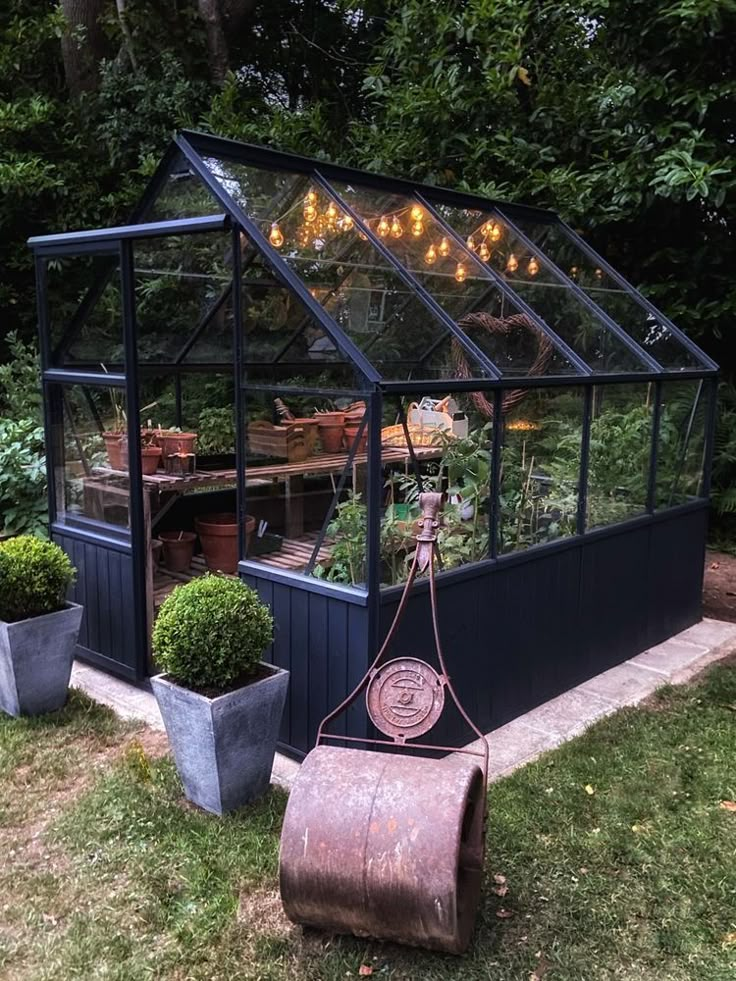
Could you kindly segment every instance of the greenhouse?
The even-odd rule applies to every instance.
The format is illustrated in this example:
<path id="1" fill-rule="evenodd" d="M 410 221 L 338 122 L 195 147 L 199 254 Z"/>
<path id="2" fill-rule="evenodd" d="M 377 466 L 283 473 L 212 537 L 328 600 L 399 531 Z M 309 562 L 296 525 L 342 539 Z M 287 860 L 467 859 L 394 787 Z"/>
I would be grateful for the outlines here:
<path id="1" fill-rule="evenodd" d="M 75 599 L 86 607 L 78 657 L 132 681 L 151 675 L 150 632 L 157 610 L 175 585 L 210 570 L 243 577 L 272 608 L 277 627 L 271 660 L 292 672 L 281 746 L 298 756 L 312 747 L 318 722 L 361 680 L 395 612 L 412 557 L 419 491 L 436 488 L 445 494 L 437 585 L 446 658 L 461 700 L 485 732 L 699 620 L 718 366 L 554 213 L 360 171 L 186 131 L 173 142 L 127 226 L 34 238 L 46 419 L 51 531 L 79 569 Z M 395 643 L 397 654 L 423 655 L 432 640 L 426 581 L 419 580 Z M 356 706 L 348 714 L 345 735 L 369 735 L 367 712 Z"/>

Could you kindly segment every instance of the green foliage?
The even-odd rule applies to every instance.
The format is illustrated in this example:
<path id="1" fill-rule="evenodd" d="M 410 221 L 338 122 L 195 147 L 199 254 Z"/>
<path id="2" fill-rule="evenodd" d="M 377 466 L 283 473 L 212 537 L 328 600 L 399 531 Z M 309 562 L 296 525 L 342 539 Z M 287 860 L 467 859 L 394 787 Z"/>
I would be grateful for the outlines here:
<path id="1" fill-rule="evenodd" d="M 206 408 L 200 413 L 197 429 L 198 436 L 197 451 L 201 454 L 222 454 L 235 452 L 235 425 L 233 408 Z"/>
<path id="2" fill-rule="evenodd" d="M 44 450 L 44 431 L 35 420 L 26 418 L 16 421 L 0 418 L 0 529 L 8 533 L 29 533 L 41 536 L 45 535 L 47 526 L 46 465 Z"/>
<path id="3" fill-rule="evenodd" d="M 8 362 L 0 365 L 0 417 L 7 416 L 12 419 L 33 418 L 40 424 L 42 420 L 42 396 L 40 380 L 40 365 L 38 353 L 35 347 L 21 339 L 16 331 L 10 331 L 5 338 L 10 356 Z"/>
<path id="4" fill-rule="evenodd" d="M 273 619 L 269 610 L 260 600 L 255 592 L 240 580 L 208 574 L 176 588 L 164 602 L 153 629 L 152 645 L 157 664 L 177 683 L 193 689 L 213 689 L 221 691 L 255 672 L 260 659 L 273 637 Z"/>
<path id="5" fill-rule="evenodd" d="M 0 543 L 0 621 L 13 622 L 52 613 L 63 608 L 65 604 L 67 590 L 75 580 L 76 572 L 68 557 L 57 544 L 46 541 L 42 541 L 32 536 L 24 535 Z"/>
<path id="6" fill-rule="evenodd" d="M 359 494 L 351 491 L 347 499 L 337 504 L 335 515 L 327 530 L 327 535 L 335 541 L 331 548 L 331 563 L 327 571 L 320 565 L 316 566 L 314 571 L 316 576 L 325 578 L 330 581 L 341 582 L 356 585 L 366 583 L 366 573 L 367 509 Z"/>

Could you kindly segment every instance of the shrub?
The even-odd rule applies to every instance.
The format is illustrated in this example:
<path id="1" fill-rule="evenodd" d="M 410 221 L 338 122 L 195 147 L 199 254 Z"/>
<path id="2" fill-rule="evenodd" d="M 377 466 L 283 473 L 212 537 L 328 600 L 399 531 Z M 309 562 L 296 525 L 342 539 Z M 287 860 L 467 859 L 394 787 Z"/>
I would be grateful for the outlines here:
<path id="1" fill-rule="evenodd" d="M 0 544 L 0 620 L 11 622 L 48 614 L 64 608 L 68 588 L 75 580 L 76 572 L 68 557 L 58 545 L 29 536 L 19 536 Z"/>
<path id="2" fill-rule="evenodd" d="M 176 588 L 163 603 L 153 631 L 153 653 L 161 669 L 186 688 L 224 689 L 240 678 L 254 673 L 263 652 L 273 638 L 273 621 L 270 611 L 260 600 L 256 592 L 239 580 L 208 574 Z"/>
<path id="3" fill-rule="evenodd" d="M 18 420 L 0 418 L 0 530 L 17 534 L 47 535 L 48 509 L 46 490 L 46 464 L 44 452 L 44 429 L 32 418 L 22 418 Z"/>

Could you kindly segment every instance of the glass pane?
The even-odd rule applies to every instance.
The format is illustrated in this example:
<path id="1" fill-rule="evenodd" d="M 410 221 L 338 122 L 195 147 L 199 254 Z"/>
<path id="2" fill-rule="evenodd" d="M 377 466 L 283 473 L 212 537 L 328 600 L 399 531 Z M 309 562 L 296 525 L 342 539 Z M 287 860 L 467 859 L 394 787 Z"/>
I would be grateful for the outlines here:
<path id="1" fill-rule="evenodd" d="M 76 385 L 52 388 L 52 416 L 54 420 L 54 470 L 58 519 L 70 523 L 82 518 L 124 527 L 129 527 L 129 480 L 127 474 L 126 410 L 124 392 L 113 388 Z"/>
<path id="2" fill-rule="evenodd" d="M 588 478 L 586 527 L 591 528 L 619 522 L 646 512 L 651 451 L 653 408 L 655 384 L 597 386 L 594 390 L 591 421 Z"/>
<path id="3" fill-rule="evenodd" d="M 51 361 L 53 366 L 79 367 L 83 365 L 98 371 L 102 363 L 110 370 L 122 370 L 124 355 L 121 294 L 118 251 L 101 255 L 76 255 L 54 258 L 47 261 L 48 300 L 50 335 Z"/>
<path id="4" fill-rule="evenodd" d="M 504 409 L 502 459 L 500 490 L 499 551 L 506 553 L 574 534 L 576 529 L 582 436 L 583 394 L 581 389 L 556 388 L 507 391 L 503 393 Z"/>
<path id="5" fill-rule="evenodd" d="M 611 277 L 589 257 L 560 223 L 539 223 L 529 220 L 518 220 L 519 227 L 559 268 L 578 283 L 591 299 L 628 333 L 667 370 L 679 370 L 702 366 L 698 360 L 672 333 L 669 328 L 655 316 L 615 278 Z"/>
<path id="6" fill-rule="evenodd" d="M 683 503 L 703 496 L 708 390 L 706 383 L 697 381 L 663 383 L 657 462 L 656 507 L 660 509 Z"/>
<path id="7" fill-rule="evenodd" d="M 599 373 L 648 371 L 650 367 L 626 346 L 553 270 L 540 251 L 532 251 L 505 221 L 493 211 L 484 212 L 441 205 L 438 210 L 444 219 L 464 238 L 471 249 L 509 283 L 512 288 L 592 370 Z"/>
<path id="8" fill-rule="evenodd" d="M 382 240 L 387 248 L 414 276 L 451 318 L 458 323 L 504 375 L 575 375 L 579 372 L 523 312 L 501 293 L 481 261 L 474 261 L 442 224 L 436 221 L 417 200 L 397 194 L 389 194 L 353 185 L 335 183 L 334 188 L 338 194 Z"/>
<path id="9" fill-rule="evenodd" d="M 416 379 L 454 376 L 452 334 L 401 279 L 391 265 L 355 226 L 350 218 L 339 211 L 332 198 L 303 175 L 273 174 L 233 162 L 208 161 L 208 165 L 233 197 L 261 227 L 288 266 L 292 268 L 343 331 L 387 379 Z M 472 377 L 486 377 L 485 369 L 470 357 L 464 355 L 462 369 Z M 283 319 L 282 308 L 275 315 Z"/>
<path id="10" fill-rule="evenodd" d="M 248 558 L 278 569 L 306 574 L 349 585 L 364 586 L 366 578 L 367 526 L 366 494 L 367 468 L 366 429 L 360 431 L 366 404 L 348 394 L 336 400 L 303 396 L 293 391 L 274 389 L 267 392 L 249 392 L 246 408 L 245 454 L 249 535 Z M 349 448 L 356 446 L 352 465 L 348 461 Z"/>
<path id="11" fill-rule="evenodd" d="M 489 512 L 492 426 L 487 416 L 480 412 L 476 404 L 486 398 L 480 393 L 452 393 L 443 398 L 418 397 L 415 401 L 394 398 L 384 399 L 382 499 L 381 526 L 381 583 L 394 586 L 406 580 L 414 556 L 416 525 L 420 512 L 418 500 L 420 490 L 440 490 L 446 494 L 438 542 L 444 570 L 487 559 L 489 555 Z M 416 470 L 407 449 L 410 442 L 416 462 Z M 389 449 L 400 451 L 403 455 L 392 460 Z"/>
<path id="12" fill-rule="evenodd" d="M 222 204 L 211 193 L 198 175 L 193 172 L 183 155 L 174 165 L 163 187 L 142 220 L 149 222 L 173 220 L 219 214 L 223 212 Z"/>
<path id="13" fill-rule="evenodd" d="M 228 320 L 227 301 L 230 294 L 232 260 L 229 235 L 218 232 L 171 236 L 140 240 L 134 244 L 134 274 L 139 362 L 163 363 L 184 358 L 188 346 L 196 342 L 197 356 L 200 360 L 228 363 L 232 361 L 232 320 Z"/>

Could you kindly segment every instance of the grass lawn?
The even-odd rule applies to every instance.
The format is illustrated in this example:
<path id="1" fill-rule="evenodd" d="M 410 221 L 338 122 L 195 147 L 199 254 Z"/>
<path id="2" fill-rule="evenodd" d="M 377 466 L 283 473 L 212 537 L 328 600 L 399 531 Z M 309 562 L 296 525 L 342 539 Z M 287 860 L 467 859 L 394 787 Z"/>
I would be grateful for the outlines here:
<path id="1" fill-rule="evenodd" d="M 645 708 L 627 710 L 599 723 L 585 735 L 491 788 L 487 887 L 474 944 L 466 958 L 458 959 L 353 939 L 326 937 L 292 927 L 281 914 L 276 885 L 278 838 L 285 797 L 276 791 L 256 806 L 221 821 L 185 804 L 161 735 L 124 723 L 76 692 L 64 711 L 41 721 L 0 719 L 0 979 L 113 981 L 235 979 L 330 981 L 357 976 L 363 964 L 380 980 L 457 978 L 466 981 L 732 981 L 736 976 L 736 811 L 722 805 L 736 799 L 736 664 L 718 666 L 695 687 L 665 690 Z"/>

